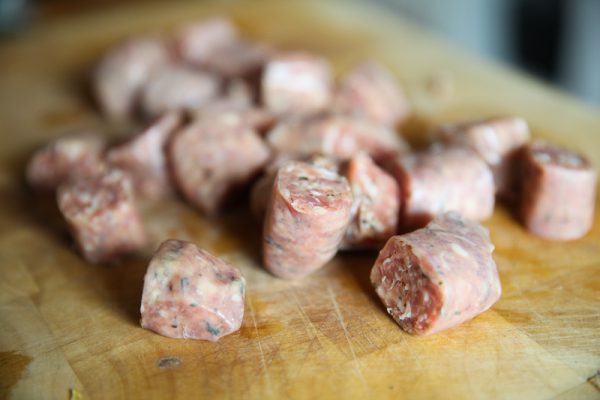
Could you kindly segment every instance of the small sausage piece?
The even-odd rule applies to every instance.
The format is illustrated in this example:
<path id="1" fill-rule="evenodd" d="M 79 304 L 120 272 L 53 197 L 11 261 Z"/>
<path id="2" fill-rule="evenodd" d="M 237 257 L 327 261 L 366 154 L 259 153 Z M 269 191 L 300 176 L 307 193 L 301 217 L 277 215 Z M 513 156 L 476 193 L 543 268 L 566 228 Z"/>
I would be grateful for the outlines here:
<path id="1" fill-rule="evenodd" d="M 163 242 L 154 255 L 145 274 L 141 308 L 141 326 L 167 337 L 215 341 L 238 330 L 243 320 L 246 282 L 238 269 L 225 261 L 216 257 L 188 242 L 171 239 Z"/>
<path id="2" fill-rule="evenodd" d="M 57 193 L 58 207 L 68 223 L 71 232 L 84 258 L 91 263 L 106 263 L 139 250 L 145 245 L 146 237 L 134 199 L 131 181 L 125 173 L 117 169 L 110 169 L 101 173 L 69 181 L 60 186 Z"/>
<path id="3" fill-rule="evenodd" d="M 280 153 L 293 154 L 300 157 L 315 154 L 321 154 L 345 161 L 363 150 L 377 160 L 395 155 L 407 150 L 408 146 L 401 136 L 392 130 L 362 118 L 340 115 L 322 115 L 304 119 L 284 119 L 267 134 L 267 141 L 274 150 Z"/>
<path id="4" fill-rule="evenodd" d="M 126 119 L 130 117 L 135 108 L 140 89 L 145 84 L 152 73 L 162 68 L 171 62 L 171 57 L 164 43 L 157 39 L 151 38 L 141 38 L 137 39 L 131 39 L 120 45 L 111 49 L 103 58 L 94 73 L 94 89 L 100 105 L 106 115 L 114 119 Z"/>
<path id="5" fill-rule="evenodd" d="M 493 175 L 486 163 L 470 149 L 455 147 L 434 147 L 424 152 L 402 155 L 393 159 L 387 166 L 392 175 L 396 178 L 399 184 L 402 197 L 401 203 L 400 228 L 407 231 L 425 226 L 435 215 L 447 211 L 458 211 L 466 218 L 477 220 L 483 220 L 489 218 L 492 214 L 495 201 Z"/>
<path id="6" fill-rule="evenodd" d="M 373 248 L 380 249 L 382 244 L 396 233 L 400 204 L 400 192 L 398 184 L 394 178 L 377 166 L 367 154 L 361 153 L 351 159 L 347 164 L 342 167 L 343 174 L 348 180 L 351 187 L 354 199 L 350 224 L 347 229 L 341 247 L 343 249 L 369 249 Z"/>
<path id="7" fill-rule="evenodd" d="M 182 124 L 183 118 L 180 112 L 171 112 L 163 115 L 142 132 L 127 142 L 111 149 L 107 153 L 106 158 L 108 163 L 121 169 L 130 175 L 137 194 L 142 197 L 159 198 L 168 196 L 172 193 L 167 166 L 165 154 L 167 143 L 170 137 Z"/>
<path id="8" fill-rule="evenodd" d="M 207 62 L 215 51 L 232 43 L 238 41 L 238 32 L 229 19 L 221 17 L 214 17 L 205 20 L 186 25 L 175 34 L 174 45 L 178 56 L 184 61 L 193 65 L 203 67 Z"/>
<path id="9" fill-rule="evenodd" d="M 180 110 L 188 110 L 201 107 L 218 96 L 221 85 L 221 81 L 219 77 L 210 73 L 194 70 L 181 66 L 172 66 L 163 68 L 153 73 L 147 83 L 142 87 L 140 95 L 141 107 L 143 113 L 148 116 L 157 116 L 167 111 Z"/>
<path id="10" fill-rule="evenodd" d="M 331 97 L 331 73 L 329 63 L 323 58 L 305 53 L 299 52 L 280 54 L 271 58 L 264 68 L 261 85 L 263 103 L 271 111 L 277 114 L 308 115 L 324 110 L 329 104 Z"/>
<path id="11" fill-rule="evenodd" d="M 227 78 L 233 78 L 250 77 L 259 72 L 271 56 L 272 50 L 267 46 L 260 43 L 254 43 L 240 39 L 230 42 L 214 50 L 204 63 L 204 67 L 209 70 L 217 73 Z"/>
<path id="12" fill-rule="evenodd" d="M 373 61 L 366 61 L 354 68 L 342 81 L 335 95 L 333 103 L 333 109 L 338 112 L 361 116 L 383 125 L 393 127 L 404 120 L 410 112 L 410 106 L 403 91 L 398 82 L 388 70 L 381 65 Z"/>
<path id="13" fill-rule="evenodd" d="M 174 135 L 168 154 L 176 184 L 188 202 L 203 212 L 209 214 L 215 214 L 219 212 L 233 193 L 247 185 L 262 169 L 269 159 L 269 149 L 255 131 L 251 129 L 234 112 L 213 116 L 207 116 L 199 119 Z"/>
<path id="14" fill-rule="evenodd" d="M 461 124 L 440 127 L 439 133 L 444 141 L 450 144 L 464 145 L 474 150 L 490 167 L 494 175 L 496 190 L 501 196 L 510 197 L 514 189 L 514 182 L 512 182 L 512 170 L 517 150 L 529 141 L 530 134 L 527 122 L 523 119 L 518 117 L 498 117 Z"/>
<path id="15" fill-rule="evenodd" d="M 285 279 L 299 279 L 319 269 L 334 257 L 348 225 L 352 204 L 352 194 L 346 179 L 330 169 L 303 162 L 291 161 L 280 167 L 274 182 L 270 200 L 266 212 L 263 230 L 263 258 L 266 269 L 276 276 Z"/>
<path id="16" fill-rule="evenodd" d="M 37 151 L 29 160 L 26 171 L 26 178 L 30 186 L 37 190 L 52 191 L 58 188 L 58 186 L 72 177 L 83 176 L 96 172 L 102 164 L 102 154 L 106 145 L 105 139 L 96 134 L 83 133 L 58 138 Z"/>
<path id="17" fill-rule="evenodd" d="M 521 186 L 520 212 L 523 223 L 529 231 L 543 238 L 558 240 L 572 240 L 584 236 L 590 229 L 593 223 L 596 193 L 597 173 L 590 161 L 580 154 L 539 140 L 526 146 L 522 152 L 520 162 L 522 174 Z"/>
<path id="18" fill-rule="evenodd" d="M 490 240 L 488 231 L 476 222 L 463 219 L 457 212 L 450 212 L 437 217 L 424 228 L 404 235 L 392 237 L 380 252 L 371 272 L 371 280 L 376 292 L 392 317 L 406 332 L 416 335 L 428 335 L 453 327 L 473 318 L 491 307 L 501 296 L 501 286 L 495 262 L 492 257 L 494 247 Z"/>

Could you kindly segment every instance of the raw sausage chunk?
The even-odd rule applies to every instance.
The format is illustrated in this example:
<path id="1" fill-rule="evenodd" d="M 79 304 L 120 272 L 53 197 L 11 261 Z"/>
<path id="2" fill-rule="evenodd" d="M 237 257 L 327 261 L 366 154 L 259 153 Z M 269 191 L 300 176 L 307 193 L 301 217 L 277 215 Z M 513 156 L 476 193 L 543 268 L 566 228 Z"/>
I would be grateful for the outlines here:
<path id="1" fill-rule="evenodd" d="M 404 331 L 417 335 L 427 335 L 447 329 L 473 318 L 491 307 L 501 296 L 501 287 L 496 265 L 492 257 L 494 246 L 490 241 L 488 231 L 477 223 L 464 219 L 457 212 L 449 212 L 436 218 L 424 228 L 404 235 L 392 237 L 380 252 L 371 272 L 371 281 L 388 312 Z"/>
<path id="2" fill-rule="evenodd" d="M 343 249 L 356 249 L 379 248 L 389 238 L 396 233 L 400 204 L 400 192 L 398 184 L 394 178 L 377 166 L 367 154 L 361 153 L 351 159 L 347 164 L 342 167 L 343 175 L 348 179 L 353 195 L 353 203 L 351 221 L 346 231 L 341 247 Z"/>
<path id="3" fill-rule="evenodd" d="M 359 117 L 339 115 L 321 115 L 315 117 L 300 119 L 291 119 L 280 121 L 267 135 L 267 140 L 270 146 L 278 152 L 300 156 L 309 156 L 315 154 L 321 154 L 344 160 L 350 158 L 363 150 L 376 159 L 389 157 L 407 150 L 408 146 L 402 138 L 392 130 L 388 128 Z"/>
<path id="4" fill-rule="evenodd" d="M 104 263 L 112 261 L 122 256 L 135 252 L 143 247 L 145 243 L 145 233 L 134 199 L 131 182 L 126 174 L 117 169 L 111 169 L 104 172 L 69 181 L 61 185 L 57 193 L 57 199 L 59 208 L 66 220 L 79 249 L 86 260 L 92 263 Z"/>
<path id="5" fill-rule="evenodd" d="M 143 87 L 140 94 L 142 111 L 148 116 L 157 116 L 167 111 L 174 110 L 188 110 L 200 107 L 217 97 L 221 86 L 220 78 L 212 74 L 180 66 L 170 66 L 161 69 L 151 75 L 150 79 Z"/>
<path id="6" fill-rule="evenodd" d="M 199 119 L 176 134 L 169 148 L 169 157 L 175 181 L 179 189 L 188 202 L 205 213 L 214 214 L 220 211 L 233 192 L 246 186 L 262 169 L 268 160 L 270 153 L 268 148 L 261 138 L 234 113 L 228 113 L 215 116 L 208 116 Z"/>
<path id="7" fill-rule="evenodd" d="M 528 230 L 537 235 L 548 239 L 561 240 L 571 240 L 584 236 L 590 229 L 593 223 L 596 193 L 597 173 L 591 162 L 581 155 L 569 150 L 543 142 L 537 141 L 525 147 L 522 155 L 521 166 L 522 175 L 520 212 L 522 220 Z"/>
<path id="8" fill-rule="evenodd" d="M 331 74 L 329 65 L 325 59 L 304 53 L 286 53 L 275 56 L 266 64 L 262 79 L 262 99 L 265 106 L 276 114 L 285 114 L 308 115 L 324 110 L 328 106 L 331 96 Z"/>
<path id="9" fill-rule="evenodd" d="M 366 117 L 377 123 L 392 127 L 405 119 L 410 111 L 410 107 L 402 89 L 390 72 L 381 65 L 373 61 L 367 61 L 360 64 L 343 79 L 334 97 L 333 109 L 338 112 Z"/>
<path id="10" fill-rule="evenodd" d="M 263 243 L 263 257 L 265 267 L 275 276 L 286 279 L 302 278 L 320 268 L 334 257 L 348 225 L 352 204 L 352 194 L 346 179 L 330 169 L 303 162 L 291 161 L 280 167 L 275 179 L 264 222 Z"/>
<path id="11" fill-rule="evenodd" d="M 38 190 L 56 190 L 58 186 L 72 177 L 91 174 L 101 168 L 102 162 L 102 154 L 106 145 L 105 141 L 100 135 L 84 133 L 59 138 L 40 149 L 34 154 L 27 165 L 26 176 L 29 185 Z"/>
<path id="12" fill-rule="evenodd" d="M 167 337 L 215 341 L 239 329 L 243 319 L 246 282 L 237 268 L 199 248 L 191 243 L 172 239 L 163 242 L 152 258 L 145 276 L 141 308 L 141 326 Z"/>
<path id="13" fill-rule="evenodd" d="M 162 68 L 171 61 L 171 57 L 164 43 L 157 39 L 151 38 L 130 39 L 130 40 L 110 50 L 101 61 L 94 74 L 94 86 L 96 95 L 103 110 L 109 117 L 116 119 L 125 119 L 130 117 L 135 108 L 139 91 L 153 72 Z"/>
<path id="14" fill-rule="evenodd" d="M 214 17 L 206 20 L 190 24 L 184 27 L 177 32 L 175 36 L 175 44 L 176 52 L 183 61 L 194 65 L 204 67 L 214 52 L 238 40 L 238 31 L 228 19 L 221 17 Z"/>
<path id="15" fill-rule="evenodd" d="M 465 148 L 451 147 L 434 147 L 425 152 L 402 155 L 392 160 L 388 166 L 391 173 L 398 180 L 402 197 L 402 206 L 400 220 L 401 229 L 407 231 L 425 226 L 435 215 L 447 211 L 458 211 L 466 218 L 477 220 L 484 220 L 491 216 L 495 202 L 493 176 L 491 171 L 485 162 L 471 150 Z"/>
<path id="16" fill-rule="evenodd" d="M 179 112 L 170 112 L 161 117 L 142 132 L 127 142 L 109 150 L 106 156 L 108 163 L 121 169 L 130 175 L 136 192 L 143 197 L 158 198 L 166 196 L 172 193 L 167 169 L 165 153 L 168 140 L 182 122 L 183 118 Z"/>
<path id="17" fill-rule="evenodd" d="M 513 174 L 512 172 L 516 151 L 529 141 L 530 134 L 527 122 L 523 119 L 518 117 L 497 117 L 478 121 L 470 122 L 462 124 L 442 127 L 440 131 L 443 140 L 451 144 L 464 145 L 474 150 L 491 167 L 494 177 L 496 191 L 503 196 L 510 196 L 514 190 Z"/>

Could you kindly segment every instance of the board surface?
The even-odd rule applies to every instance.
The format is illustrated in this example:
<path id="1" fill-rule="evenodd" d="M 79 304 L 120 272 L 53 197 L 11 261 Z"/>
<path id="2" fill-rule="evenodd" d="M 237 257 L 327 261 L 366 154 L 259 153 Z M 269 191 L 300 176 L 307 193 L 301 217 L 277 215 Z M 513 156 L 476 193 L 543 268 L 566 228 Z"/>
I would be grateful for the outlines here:
<path id="1" fill-rule="evenodd" d="M 432 123 L 501 114 L 520 114 L 529 121 L 533 134 L 581 150 L 600 166 L 600 113 L 527 77 L 466 55 L 381 8 L 346 2 L 244 2 L 220 4 L 191 2 L 127 4 L 96 13 L 57 21 L 33 28 L 21 37 L 0 44 L 0 398 L 68 398 L 71 389 L 87 398 L 133 399 L 198 398 L 312 399 L 317 398 L 600 398 L 600 206 L 591 232 L 583 239 L 568 243 L 549 242 L 528 235 L 504 208 L 498 207 L 493 217 L 484 224 L 490 229 L 503 287 L 503 298 L 489 311 L 456 329 L 420 339 L 403 333 L 385 313 L 369 284 L 368 275 L 376 253 L 342 254 L 320 271 L 302 281 L 286 282 L 271 277 L 260 266 L 260 234 L 243 207 L 218 220 L 207 220 L 177 201 L 143 205 L 154 246 L 167 237 L 185 238 L 238 265 L 248 280 L 246 311 L 242 330 L 215 343 L 167 339 L 138 327 L 142 281 L 151 248 L 142 257 L 109 267 L 94 267 L 83 262 L 72 248 L 52 198 L 35 198 L 24 187 L 21 171 L 32 149 L 66 132 L 83 128 L 117 130 L 104 125 L 82 88 L 91 65 L 106 47 L 127 35 L 142 32 L 163 32 L 183 22 L 216 14 L 231 15 L 247 36 L 285 47 L 309 49 L 331 57 L 338 72 L 367 55 L 389 64 L 406 86 L 416 112 L 407 130 L 414 137 Z M 450 89 L 450 95 L 434 96 L 429 89 L 432 76 Z"/>

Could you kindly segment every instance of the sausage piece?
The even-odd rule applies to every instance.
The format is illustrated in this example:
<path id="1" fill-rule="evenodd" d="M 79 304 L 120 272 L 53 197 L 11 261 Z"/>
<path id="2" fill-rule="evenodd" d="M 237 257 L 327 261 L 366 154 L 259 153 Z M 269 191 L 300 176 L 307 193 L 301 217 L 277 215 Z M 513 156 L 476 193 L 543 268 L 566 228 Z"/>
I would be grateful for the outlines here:
<path id="1" fill-rule="evenodd" d="M 188 202 L 203 212 L 209 214 L 215 214 L 220 211 L 232 194 L 249 183 L 262 169 L 269 159 L 269 149 L 255 131 L 247 127 L 237 115 L 231 113 L 205 117 L 199 119 L 179 132 L 175 134 L 168 152 L 171 167 L 176 185 Z"/>
<path id="2" fill-rule="evenodd" d="M 188 242 L 170 239 L 162 243 L 152 258 L 145 276 L 141 307 L 141 326 L 167 337 L 216 341 L 222 337 L 238 330 L 243 320 L 246 282 L 238 269 L 225 261 L 216 257 Z"/>
<path id="3" fill-rule="evenodd" d="M 394 178 L 375 164 L 371 158 L 365 153 L 360 153 L 351 159 L 347 164 L 342 167 L 343 175 L 348 179 L 353 195 L 353 205 L 350 223 L 347 229 L 341 245 L 342 250 L 380 248 L 383 243 L 396 233 L 400 204 L 400 192 L 398 184 Z"/>
<path id="4" fill-rule="evenodd" d="M 287 153 L 300 157 L 321 154 L 343 160 L 347 160 L 363 150 L 376 159 L 386 158 L 408 150 L 408 146 L 401 136 L 392 130 L 362 118 L 342 115 L 321 115 L 303 119 L 289 119 L 283 120 L 267 133 L 267 141 L 274 150 L 280 153 Z"/>
<path id="5" fill-rule="evenodd" d="M 352 194 L 346 179 L 330 169 L 297 161 L 290 161 L 278 169 L 265 217 L 263 229 L 263 258 L 266 269 L 274 275 L 284 279 L 295 279 L 303 277 L 319 269 L 334 257 L 348 225 L 352 204 Z"/>
<path id="6" fill-rule="evenodd" d="M 131 181 L 125 173 L 117 169 L 109 169 L 101 173 L 69 181 L 60 186 L 57 193 L 58 206 L 66 221 L 80 251 L 85 259 L 92 263 L 107 263 L 139 250 L 145 245 L 146 237 L 139 213 L 135 204 Z"/>
<path id="7" fill-rule="evenodd" d="M 489 165 L 493 172 L 496 190 L 502 197 L 509 197 L 514 194 L 513 167 L 517 150 L 529 141 L 530 134 L 527 122 L 523 119 L 518 117 L 497 117 L 467 123 L 442 127 L 439 132 L 443 140 L 448 143 L 458 145 L 464 145 L 474 150 Z"/>
<path id="8" fill-rule="evenodd" d="M 194 70 L 181 66 L 170 66 L 161 69 L 152 74 L 149 80 L 141 89 L 140 98 L 142 112 L 147 116 L 157 116 L 167 111 L 180 110 L 187 110 L 200 107 L 218 96 L 221 85 L 221 81 L 219 77 L 210 73 Z"/>
<path id="9" fill-rule="evenodd" d="M 189 24 L 180 29 L 175 35 L 174 42 L 174 46 L 179 57 L 187 63 L 201 67 L 205 66 L 207 62 L 215 51 L 232 43 L 238 40 L 238 33 L 231 21 L 223 17 L 214 17 L 205 20 Z"/>
<path id="10" fill-rule="evenodd" d="M 492 214 L 495 200 L 493 176 L 491 171 L 485 162 L 471 150 L 458 147 L 434 147 L 424 152 L 402 155 L 388 162 L 387 166 L 392 175 L 396 178 L 399 184 L 402 197 L 401 204 L 400 227 L 404 232 L 425 226 L 435 215 L 447 211 L 458 211 L 466 218 L 477 220 L 483 220 L 489 218 Z"/>
<path id="11" fill-rule="evenodd" d="M 135 108 L 140 89 L 147 81 L 151 74 L 171 62 L 171 57 L 164 43 L 157 39 L 151 38 L 140 38 L 138 39 L 131 39 L 120 45 L 111 49 L 103 58 L 94 72 L 94 88 L 99 104 L 106 115 L 114 119 L 121 120 L 129 118 Z"/>
<path id="12" fill-rule="evenodd" d="M 341 82 L 333 100 L 333 109 L 337 112 L 365 117 L 379 124 L 392 127 L 405 120 L 410 112 L 410 107 L 405 95 L 397 80 L 393 76 L 385 67 L 373 61 L 366 61 L 355 67 Z"/>
<path id="13" fill-rule="evenodd" d="M 106 157 L 108 163 L 121 169 L 130 175 L 136 192 L 142 197 L 157 198 L 165 197 L 171 194 L 172 190 L 170 185 L 165 154 L 167 143 L 170 137 L 179 127 L 184 119 L 180 112 L 171 112 L 163 115 L 142 132 L 127 142 L 108 150 Z"/>
<path id="14" fill-rule="evenodd" d="M 477 223 L 463 218 L 457 212 L 450 212 L 437 217 L 424 228 L 404 235 L 392 237 L 380 252 L 371 272 L 371 280 L 376 292 L 392 317 L 406 332 L 416 335 L 427 335 L 450 328 L 473 318 L 491 307 L 501 296 L 501 287 L 496 265 L 492 257 L 494 247 L 490 240 L 488 231 Z"/>
<path id="15" fill-rule="evenodd" d="M 47 191 L 54 191 L 61 184 L 69 179 L 94 173 L 100 169 L 103 163 L 102 155 L 106 145 L 105 139 L 97 134 L 89 133 L 71 135 L 56 139 L 34 153 L 28 163 L 26 170 L 26 177 L 28 184 L 36 190 Z"/>
<path id="16" fill-rule="evenodd" d="M 520 213 L 522 221 L 529 231 L 543 238 L 558 240 L 572 240 L 583 236 L 590 230 L 593 223 L 596 193 L 597 173 L 590 161 L 578 153 L 550 144 L 540 141 L 536 141 L 526 146 L 522 152 L 520 164 L 522 173 L 521 184 Z"/>
<path id="17" fill-rule="evenodd" d="M 280 54 L 271 58 L 265 66 L 261 82 L 262 100 L 265 106 L 271 111 L 277 114 L 308 115 L 324 110 L 329 104 L 331 96 L 331 73 L 329 63 L 323 58 L 305 53 L 296 52 Z"/>

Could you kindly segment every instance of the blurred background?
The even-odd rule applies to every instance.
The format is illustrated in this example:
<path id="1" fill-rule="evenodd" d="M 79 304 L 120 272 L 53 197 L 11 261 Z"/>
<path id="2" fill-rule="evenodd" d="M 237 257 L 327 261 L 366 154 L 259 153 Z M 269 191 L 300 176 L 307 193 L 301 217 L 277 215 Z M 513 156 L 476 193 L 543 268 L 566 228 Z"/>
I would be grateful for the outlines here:
<path id="1" fill-rule="evenodd" d="M 600 107 L 600 0 L 376 0 L 381 6 L 403 15 L 449 41 L 472 52 L 516 67 L 560 87 L 596 107 Z M 85 13 L 127 1 L 143 2 L 140 0 L 0 0 L 0 40 L 7 40 L 38 21 Z"/>

